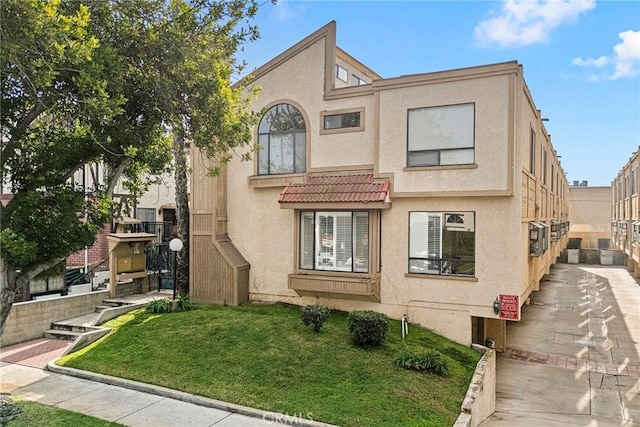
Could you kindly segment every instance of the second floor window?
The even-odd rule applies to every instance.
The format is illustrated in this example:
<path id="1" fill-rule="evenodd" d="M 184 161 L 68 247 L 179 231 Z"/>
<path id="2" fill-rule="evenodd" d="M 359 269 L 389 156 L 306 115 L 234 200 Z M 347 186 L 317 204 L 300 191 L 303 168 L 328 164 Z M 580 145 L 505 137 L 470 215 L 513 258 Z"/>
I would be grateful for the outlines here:
<path id="1" fill-rule="evenodd" d="M 464 104 L 413 109 L 408 111 L 408 134 L 407 167 L 471 164 L 475 161 L 474 147 L 475 119 L 475 104 Z"/>
<path id="2" fill-rule="evenodd" d="M 354 111 L 352 112 L 348 112 L 336 114 L 323 114 L 323 130 L 327 131 L 328 130 L 344 129 L 363 128 L 361 121 L 361 111 Z"/>
<path id="3" fill-rule="evenodd" d="M 260 147 L 258 154 L 258 175 L 264 175 L 301 173 L 305 172 L 306 164 L 306 128 L 305 121 L 300 111 L 293 105 L 282 103 L 271 107 L 261 119 L 258 130 L 258 143 Z"/>

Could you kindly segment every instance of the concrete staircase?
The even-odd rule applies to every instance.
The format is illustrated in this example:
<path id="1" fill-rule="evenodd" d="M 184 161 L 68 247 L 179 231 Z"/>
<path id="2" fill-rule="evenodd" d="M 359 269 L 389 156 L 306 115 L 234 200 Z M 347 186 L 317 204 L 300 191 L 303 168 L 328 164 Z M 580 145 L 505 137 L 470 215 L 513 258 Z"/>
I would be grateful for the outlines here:
<path id="1" fill-rule="evenodd" d="M 86 333 L 100 329 L 94 326 L 102 310 L 98 311 L 81 316 L 69 319 L 53 322 L 50 329 L 44 332 L 44 337 L 49 338 L 67 340 L 74 340 Z"/>
<path id="2" fill-rule="evenodd" d="M 103 300 L 101 305 L 95 306 L 94 312 L 76 317 L 53 322 L 50 329 L 44 332 L 43 336 L 46 338 L 75 341 L 74 346 L 76 350 L 102 336 L 108 333 L 109 329 L 98 326 L 97 325 L 127 312 L 141 307 L 148 302 L 154 299 L 159 298 L 168 297 L 167 292 L 150 292 L 146 294 L 141 294 Z"/>

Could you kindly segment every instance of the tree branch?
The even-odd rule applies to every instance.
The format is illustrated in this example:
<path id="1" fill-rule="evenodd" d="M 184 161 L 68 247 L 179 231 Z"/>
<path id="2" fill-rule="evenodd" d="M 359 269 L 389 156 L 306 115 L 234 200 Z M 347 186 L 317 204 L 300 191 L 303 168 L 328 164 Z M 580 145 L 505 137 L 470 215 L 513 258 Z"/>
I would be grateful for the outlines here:
<path id="1" fill-rule="evenodd" d="M 112 198 L 115 187 L 120 177 L 123 173 L 130 161 L 130 157 L 124 157 L 116 169 L 110 174 L 108 184 L 106 190 L 106 197 Z"/>
<path id="2" fill-rule="evenodd" d="M 19 279 L 21 283 L 27 282 L 31 280 L 41 273 L 57 265 L 65 260 L 65 257 L 60 257 L 37 265 L 29 269 L 24 271 L 19 275 Z"/>
<path id="3" fill-rule="evenodd" d="M 15 150 L 19 140 L 26 131 L 26 130 L 37 117 L 47 110 L 49 107 L 46 100 L 39 101 L 33 107 L 16 125 L 7 143 L 2 145 L 2 149 L 0 153 L 0 159 L 6 157 L 5 152 Z"/>

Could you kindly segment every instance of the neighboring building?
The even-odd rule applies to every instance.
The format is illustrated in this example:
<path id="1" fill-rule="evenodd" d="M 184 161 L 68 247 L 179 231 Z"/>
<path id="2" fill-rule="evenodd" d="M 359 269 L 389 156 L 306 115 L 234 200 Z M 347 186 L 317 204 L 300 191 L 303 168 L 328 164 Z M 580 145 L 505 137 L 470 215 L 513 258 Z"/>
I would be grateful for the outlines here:
<path id="1" fill-rule="evenodd" d="M 252 162 L 231 161 L 217 178 L 209 177 L 201 153 L 193 153 L 191 185 L 190 295 L 193 301 L 235 304 L 246 301 L 283 302 L 301 305 L 319 303 L 341 310 L 377 310 L 397 319 L 407 314 L 411 320 L 463 344 L 494 339 L 497 348 L 506 348 L 506 317 L 519 318 L 520 308 L 565 247 L 568 215 L 568 183 L 523 77 L 522 65 L 512 62 L 384 79 L 336 46 L 336 24 L 332 21 L 255 71 L 252 83 L 263 87 L 252 108 L 266 111 L 254 133 L 254 142 L 261 145 Z M 494 307 L 502 294 L 504 305 Z"/>
<path id="2" fill-rule="evenodd" d="M 569 187 L 569 214 L 570 228 L 568 237 L 581 239 L 580 249 L 594 249 L 609 250 L 611 239 L 611 231 L 610 227 L 611 215 L 611 204 L 612 196 L 611 187 L 592 187 L 575 184 Z"/>
<path id="3" fill-rule="evenodd" d="M 640 165 L 639 149 L 632 155 L 612 182 L 611 190 L 612 194 L 611 227 L 612 238 L 615 246 L 627 255 L 627 267 L 632 271 L 636 277 L 640 277 L 640 213 L 638 172 Z"/>
<path id="4" fill-rule="evenodd" d="M 147 191 L 140 197 L 136 203 L 129 202 L 130 198 L 129 193 L 120 181 L 114 190 L 113 198 L 124 205 L 125 209 L 123 218 L 105 226 L 91 247 L 70 255 L 67 259 L 67 266 L 74 267 L 88 267 L 100 265 L 99 269 L 107 270 L 109 261 L 107 235 L 117 231 L 141 231 L 157 235 L 157 241 L 167 241 L 171 235 L 172 229 L 176 224 L 175 215 L 175 186 L 173 176 L 169 174 L 163 174 L 158 182 L 150 185 Z M 104 166 L 100 164 L 93 164 L 77 170 L 72 179 L 73 183 L 84 188 L 89 195 L 96 185 L 101 186 L 105 184 L 105 173 Z"/>

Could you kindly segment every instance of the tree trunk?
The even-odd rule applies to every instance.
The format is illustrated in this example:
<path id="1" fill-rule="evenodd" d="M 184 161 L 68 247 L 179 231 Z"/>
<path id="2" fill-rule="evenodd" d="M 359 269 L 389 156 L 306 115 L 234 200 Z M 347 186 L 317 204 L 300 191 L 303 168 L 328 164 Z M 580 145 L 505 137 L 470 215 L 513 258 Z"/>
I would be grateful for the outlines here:
<path id="1" fill-rule="evenodd" d="M 0 301 L 1 305 L 0 310 L 0 337 L 4 330 L 4 326 L 11 309 L 13 303 L 28 299 L 22 297 L 22 294 L 28 292 L 29 282 L 38 275 L 65 260 L 63 258 L 59 258 L 44 262 L 28 269 L 18 274 L 13 266 L 8 262 L 6 258 L 0 254 Z"/>
<path id="2" fill-rule="evenodd" d="M 183 243 L 183 248 L 178 254 L 177 260 L 176 281 L 176 288 L 181 295 L 189 295 L 189 222 L 188 185 L 187 171 L 188 169 L 185 142 L 183 136 L 176 133 L 174 136 L 173 142 L 175 165 L 176 218 L 177 224 L 177 236 Z"/>
<path id="3" fill-rule="evenodd" d="M 12 268 L 4 256 L 0 254 L 0 333 L 0 338 L 4 330 L 4 325 L 11 309 L 12 303 L 20 301 L 20 292 L 17 291 L 16 276 L 15 269 Z"/>

